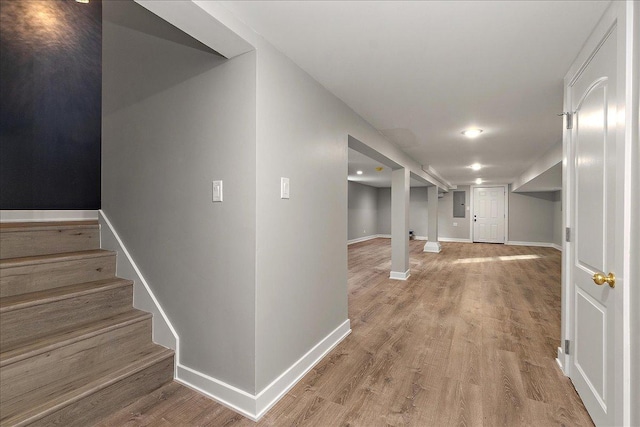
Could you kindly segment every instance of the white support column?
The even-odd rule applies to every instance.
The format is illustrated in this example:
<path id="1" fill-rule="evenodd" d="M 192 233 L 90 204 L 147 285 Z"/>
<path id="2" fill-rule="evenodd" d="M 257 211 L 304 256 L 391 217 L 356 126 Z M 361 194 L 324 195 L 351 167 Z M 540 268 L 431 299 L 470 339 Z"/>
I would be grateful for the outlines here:
<path id="1" fill-rule="evenodd" d="M 407 168 L 392 170 L 391 213 L 392 258 L 390 279 L 405 280 L 410 276 L 409 261 L 409 209 L 410 185 L 409 187 L 410 174 Z"/>
<path id="2" fill-rule="evenodd" d="M 438 187 L 436 186 L 428 187 L 428 240 L 424 247 L 424 252 L 440 253 L 441 246 L 438 240 Z"/>

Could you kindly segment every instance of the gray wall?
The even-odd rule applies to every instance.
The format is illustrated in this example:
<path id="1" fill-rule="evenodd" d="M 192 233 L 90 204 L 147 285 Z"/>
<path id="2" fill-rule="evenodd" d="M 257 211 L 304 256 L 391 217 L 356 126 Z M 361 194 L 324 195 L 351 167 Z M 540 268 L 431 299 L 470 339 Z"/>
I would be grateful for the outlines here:
<path id="1" fill-rule="evenodd" d="M 378 234 L 391 235 L 391 188 L 377 188 L 378 195 L 377 210 L 377 226 Z"/>
<path id="2" fill-rule="evenodd" d="M 427 207 L 427 187 L 411 187 L 410 192 L 410 209 L 409 229 L 414 231 L 414 236 L 427 236 L 428 232 L 427 221 L 428 216 Z M 387 235 L 391 235 L 391 188 L 378 188 L 377 191 L 378 198 L 377 203 L 377 234 Z"/>
<path id="3" fill-rule="evenodd" d="M 181 363 L 242 389 L 253 391 L 255 382 L 255 204 L 256 60 L 254 52 L 225 61 L 133 2 L 103 2 L 103 139 L 102 208 L 123 240 L 180 336 Z M 224 179 L 224 203 L 211 203 L 211 180 Z"/>
<path id="4" fill-rule="evenodd" d="M 554 221 L 556 204 L 555 203 L 556 195 L 552 192 L 516 193 L 509 191 L 509 228 L 508 241 L 553 243 L 555 239 L 554 235 L 555 231 Z"/>
<path id="5" fill-rule="evenodd" d="M 562 244 L 563 233 L 562 229 L 561 192 L 509 193 L 509 241 L 536 242 Z M 469 239 L 472 222 L 470 211 L 466 211 L 466 218 L 453 218 L 453 192 L 452 190 L 439 199 L 438 208 L 438 216 L 439 236 L 445 238 Z M 470 206 L 471 186 L 458 186 L 457 190 L 466 191 L 466 206 Z M 458 223 L 454 228 L 453 223 Z"/>
<path id="6" fill-rule="evenodd" d="M 453 218 L 453 191 L 450 191 L 444 194 L 444 197 L 440 198 L 438 202 L 438 227 L 439 237 L 461 239 L 469 240 L 470 236 L 470 211 L 465 211 L 465 218 Z M 464 186 L 462 185 L 457 187 L 457 191 L 465 191 L 465 208 L 470 206 L 470 186 Z M 457 226 L 453 225 L 456 222 Z"/>
<path id="7" fill-rule="evenodd" d="M 356 239 L 362 237 L 378 234 L 377 229 L 377 188 L 355 182 L 349 181 L 348 186 L 348 240 Z"/>
<path id="8" fill-rule="evenodd" d="M 259 46 L 257 57 L 257 250 L 256 389 L 261 390 L 280 375 L 321 340 L 347 320 L 347 247 L 344 242 L 347 231 L 347 147 L 349 135 L 379 151 L 392 160 L 402 164 L 405 156 L 375 129 L 286 57 L 269 46 L 256 39 Z M 291 200 L 279 199 L 279 177 L 289 177 L 291 181 Z"/>
<path id="9" fill-rule="evenodd" d="M 428 226 L 427 222 L 428 218 L 428 206 L 427 199 L 428 187 L 412 187 L 410 190 L 410 215 L 409 228 L 414 231 L 414 236 L 428 236 Z"/>
<path id="10" fill-rule="evenodd" d="M 354 114 L 341 102 L 283 55 L 266 46 L 258 51 L 256 159 L 257 189 L 256 312 L 256 391 L 262 390 L 347 319 L 347 247 L 345 243 L 347 232 L 347 145 L 349 119 L 354 119 Z M 280 200 L 280 177 L 290 177 L 290 200 Z"/>

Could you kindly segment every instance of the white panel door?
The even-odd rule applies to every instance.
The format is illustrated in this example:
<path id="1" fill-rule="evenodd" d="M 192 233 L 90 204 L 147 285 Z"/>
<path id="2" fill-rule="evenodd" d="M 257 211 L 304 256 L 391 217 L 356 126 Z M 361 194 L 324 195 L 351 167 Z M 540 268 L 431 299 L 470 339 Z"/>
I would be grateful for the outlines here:
<path id="1" fill-rule="evenodd" d="M 473 242 L 499 243 L 504 243 L 505 227 L 505 189 L 502 187 L 474 187 L 474 219 Z"/>
<path id="2" fill-rule="evenodd" d="M 622 236 L 616 235 L 616 221 L 622 221 L 621 211 L 616 208 L 616 200 L 621 194 L 621 183 L 616 172 L 617 116 L 617 70 L 616 62 L 618 29 L 614 27 L 602 40 L 587 64 L 568 85 L 567 90 L 573 116 L 573 127 L 570 132 L 571 154 L 569 158 L 573 166 L 570 170 L 572 226 L 570 279 L 573 285 L 572 306 L 573 344 L 570 374 L 574 385 L 596 425 L 614 425 L 620 421 L 615 418 L 615 407 L 622 401 L 620 367 L 622 363 L 622 353 L 619 335 L 622 326 L 618 315 L 620 290 L 607 283 L 596 284 L 595 274 L 617 273 L 616 257 L 621 257 Z"/>

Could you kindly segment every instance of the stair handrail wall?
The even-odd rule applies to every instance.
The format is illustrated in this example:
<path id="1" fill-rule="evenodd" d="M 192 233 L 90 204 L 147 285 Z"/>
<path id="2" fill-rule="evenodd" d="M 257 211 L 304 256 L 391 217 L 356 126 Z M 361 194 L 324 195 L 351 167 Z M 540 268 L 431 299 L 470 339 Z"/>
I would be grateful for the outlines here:
<path id="1" fill-rule="evenodd" d="M 100 236 L 100 248 L 113 251 L 124 256 L 117 256 L 116 273 L 119 277 L 127 278 L 134 281 L 134 307 L 153 314 L 153 342 L 175 350 L 176 367 L 179 362 L 179 336 L 161 305 L 116 231 L 112 224 L 103 210 L 99 210 Z"/>

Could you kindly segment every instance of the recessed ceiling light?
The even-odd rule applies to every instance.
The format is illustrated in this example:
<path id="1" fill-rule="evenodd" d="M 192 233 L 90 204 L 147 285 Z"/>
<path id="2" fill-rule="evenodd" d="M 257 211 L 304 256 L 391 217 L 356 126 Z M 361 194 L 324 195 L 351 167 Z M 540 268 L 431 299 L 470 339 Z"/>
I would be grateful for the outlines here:
<path id="1" fill-rule="evenodd" d="M 482 182 L 483 182 L 481 178 L 477 178 L 475 181 L 476 184 L 482 184 Z"/>
<path id="2" fill-rule="evenodd" d="M 469 138 L 475 138 L 480 135 L 483 131 L 482 129 L 468 129 L 461 132 L 463 135 Z"/>
<path id="3" fill-rule="evenodd" d="M 481 169 L 482 167 L 482 165 L 478 163 L 475 163 L 470 166 L 470 167 L 472 170 L 477 171 Z"/>
<path id="4" fill-rule="evenodd" d="M 358 174 L 356 175 L 362 175 L 363 173 L 363 171 L 362 170 L 358 170 L 356 173 Z"/>

